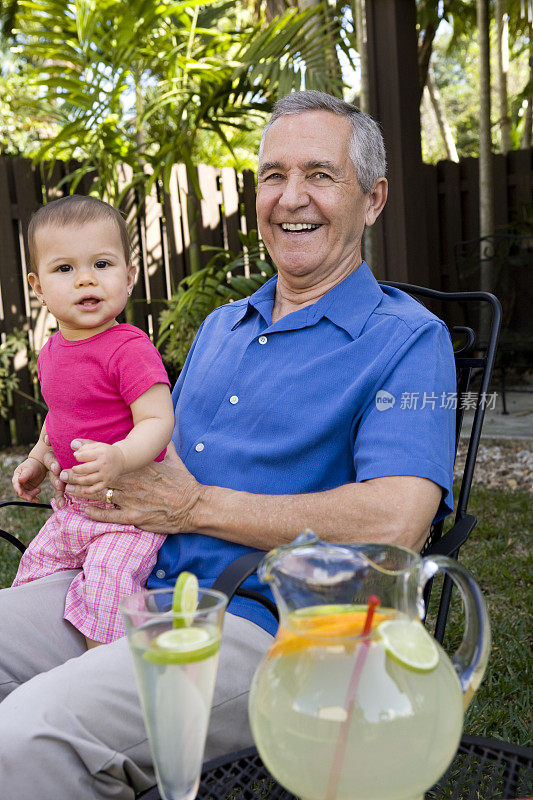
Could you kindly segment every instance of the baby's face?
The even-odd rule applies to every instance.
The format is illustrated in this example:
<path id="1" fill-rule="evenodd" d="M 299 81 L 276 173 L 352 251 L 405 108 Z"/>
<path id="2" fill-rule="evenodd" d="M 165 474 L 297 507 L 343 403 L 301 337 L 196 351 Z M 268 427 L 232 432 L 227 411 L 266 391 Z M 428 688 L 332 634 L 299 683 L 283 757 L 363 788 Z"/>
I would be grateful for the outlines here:
<path id="1" fill-rule="evenodd" d="M 74 340 L 89 338 L 114 325 L 117 316 L 124 308 L 134 283 L 135 268 L 127 263 L 118 227 L 110 220 L 96 220 L 76 227 L 44 226 L 36 230 L 35 239 L 37 272 L 29 275 L 30 284 L 39 299 L 57 319 L 62 333 L 67 339 Z"/>

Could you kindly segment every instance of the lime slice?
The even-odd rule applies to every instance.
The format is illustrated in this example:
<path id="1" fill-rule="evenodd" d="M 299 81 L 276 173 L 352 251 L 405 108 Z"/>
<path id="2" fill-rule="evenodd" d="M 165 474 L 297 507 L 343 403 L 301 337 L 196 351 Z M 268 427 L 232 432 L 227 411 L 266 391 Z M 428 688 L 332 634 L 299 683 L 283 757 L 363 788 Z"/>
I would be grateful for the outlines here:
<path id="1" fill-rule="evenodd" d="M 173 624 L 174 628 L 181 628 L 185 626 L 191 625 L 193 618 L 193 613 L 196 609 L 198 601 L 198 579 L 194 574 L 185 571 L 180 573 L 176 581 L 173 594 L 172 611 L 177 614 L 183 614 L 184 616 L 180 618 L 174 618 Z"/>
<path id="2" fill-rule="evenodd" d="M 220 641 L 217 631 L 209 628 L 189 627 L 168 630 L 156 637 L 151 646 L 143 655 L 144 659 L 152 663 L 161 664 L 183 664 L 203 660 L 215 654 L 219 650 Z"/>
<path id="3" fill-rule="evenodd" d="M 418 621 L 398 620 L 385 620 L 377 627 L 376 631 L 383 644 L 388 655 L 396 661 L 412 670 L 426 672 L 435 669 L 439 661 L 439 650 L 433 638 Z"/>

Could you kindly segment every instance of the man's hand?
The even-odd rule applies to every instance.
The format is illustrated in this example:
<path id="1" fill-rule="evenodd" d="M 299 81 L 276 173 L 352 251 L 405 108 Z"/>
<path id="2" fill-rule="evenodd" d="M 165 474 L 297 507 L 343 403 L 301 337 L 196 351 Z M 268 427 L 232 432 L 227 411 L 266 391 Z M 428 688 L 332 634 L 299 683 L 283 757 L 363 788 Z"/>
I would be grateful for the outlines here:
<path id="1" fill-rule="evenodd" d="M 24 500 L 32 502 L 39 502 L 40 485 L 46 476 L 47 472 L 47 468 L 43 463 L 32 457 L 28 457 L 25 461 L 18 465 L 13 474 L 12 483 L 14 489 L 17 495 Z"/>
<path id="2" fill-rule="evenodd" d="M 178 456 L 172 443 L 170 443 L 164 460 L 160 462 L 153 462 L 139 470 L 123 475 L 110 488 L 114 489 L 113 502 L 117 508 L 107 509 L 89 506 L 83 511 L 87 516 L 97 521 L 112 522 L 135 525 L 136 527 L 158 533 L 173 533 L 193 531 L 192 513 L 195 506 L 205 489 L 186 468 L 182 461 Z M 61 472 L 61 479 L 66 481 L 65 491 L 69 494 L 81 498 L 91 497 L 105 502 L 105 490 L 95 494 L 84 484 L 77 473 L 78 467 Z M 79 440 L 84 446 L 89 440 Z"/>
<path id="3" fill-rule="evenodd" d="M 61 467 L 54 452 L 51 448 L 43 455 L 43 462 L 48 472 L 48 478 L 54 489 L 54 499 L 58 508 L 61 508 L 65 503 L 64 493 L 65 489 L 65 482 L 59 478 Z M 48 436 L 45 436 L 45 441 L 48 446 L 50 444 Z"/>
<path id="4" fill-rule="evenodd" d="M 86 440 L 76 439 L 71 443 L 76 460 L 81 463 L 69 471 L 75 477 L 75 481 L 78 486 L 86 487 L 85 496 L 92 498 L 97 497 L 110 488 L 114 488 L 117 480 L 123 473 L 125 469 L 125 458 L 119 446 Z"/>

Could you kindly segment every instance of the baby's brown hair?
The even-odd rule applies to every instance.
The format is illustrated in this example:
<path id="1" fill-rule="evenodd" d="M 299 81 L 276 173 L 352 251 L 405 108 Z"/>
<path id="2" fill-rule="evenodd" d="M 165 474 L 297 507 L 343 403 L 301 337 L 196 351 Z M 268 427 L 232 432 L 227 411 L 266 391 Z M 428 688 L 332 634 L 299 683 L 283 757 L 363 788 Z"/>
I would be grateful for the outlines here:
<path id="1" fill-rule="evenodd" d="M 110 220 L 116 224 L 120 234 L 123 250 L 128 265 L 130 263 L 131 247 L 126 223 L 119 211 L 107 203 L 91 196 L 69 195 L 44 205 L 31 217 L 28 229 L 28 244 L 31 270 L 37 272 L 35 235 L 38 229 L 48 225 L 60 227 L 72 225 L 79 226 L 97 220 Z"/>

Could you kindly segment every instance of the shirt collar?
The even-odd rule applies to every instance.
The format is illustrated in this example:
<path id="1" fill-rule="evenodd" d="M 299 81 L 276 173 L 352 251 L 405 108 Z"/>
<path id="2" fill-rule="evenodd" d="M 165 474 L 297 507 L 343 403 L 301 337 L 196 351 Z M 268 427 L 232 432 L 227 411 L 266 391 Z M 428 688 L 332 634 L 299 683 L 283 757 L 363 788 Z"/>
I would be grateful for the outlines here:
<path id="1" fill-rule="evenodd" d="M 384 294 L 367 264 L 363 261 L 359 267 L 312 305 L 306 307 L 306 317 L 305 326 L 315 325 L 324 316 L 343 329 L 355 340 L 359 335 L 371 314 L 380 303 Z M 271 316 L 278 276 L 274 276 L 250 297 L 232 328 L 233 330 L 247 317 L 255 311 L 264 318 L 269 327 L 271 323 Z"/>

